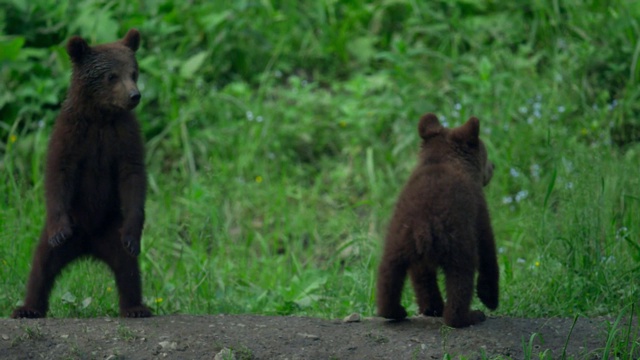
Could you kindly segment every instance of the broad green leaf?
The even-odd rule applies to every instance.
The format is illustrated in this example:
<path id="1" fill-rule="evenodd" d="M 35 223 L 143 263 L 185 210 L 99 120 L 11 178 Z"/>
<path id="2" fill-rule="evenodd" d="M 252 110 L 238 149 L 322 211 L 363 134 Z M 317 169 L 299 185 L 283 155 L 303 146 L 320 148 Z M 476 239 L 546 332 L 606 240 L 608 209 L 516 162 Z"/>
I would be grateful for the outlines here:
<path id="1" fill-rule="evenodd" d="M 15 60 L 18 56 L 25 42 L 24 37 L 16 37 L 14 38 L 6 38 L 0 40 L 0 61 L 7 60 L 11 60 L 11 61 Z"/>
<path id="2" fill-rule="evenodd" d="M 183 64 L 180 69 L 180 75 L 184 78 L 191 78 L 200 68 L 207 57 L 209 55 L 207 51 L 203 51 L 196 54 L 191 57 L 185 62 Z"/>
<path id="3" fill-rule="evenodd" d="M 66 292 L 66 293 L 62 295 L 61 299 L 63 302 L 64 303 L 71 304 L 75 304 L 76 300 L 76 297 L 72 294 L 70 292 Z"/>

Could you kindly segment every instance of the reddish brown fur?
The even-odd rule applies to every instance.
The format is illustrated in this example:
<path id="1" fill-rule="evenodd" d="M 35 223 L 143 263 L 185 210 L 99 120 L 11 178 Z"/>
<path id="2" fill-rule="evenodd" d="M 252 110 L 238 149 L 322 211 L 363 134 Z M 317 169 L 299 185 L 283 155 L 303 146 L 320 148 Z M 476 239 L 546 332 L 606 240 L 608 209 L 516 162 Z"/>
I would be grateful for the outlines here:
<path id="1" fill-rule="evenodd" d="M 464 327 L 484 321 L 485 315 L 480 311 L 470 311 L 476 269 L 478 270 L 477 293 L 481 301 L 490 309 L 497 309 L 499 293 L 498 287 L 499 273 L 492 230 L 482 187 L 490 182 L 493 172 L 493 164 L 487 160 L 486 150 L 479 136 L 479 121 L 474 117 L 458 128 L 448 129 L 441 126 L 434 114 L 427 114 L 421 118 L 418 129 L 422 140 L 419 162 L 399 197 L 388 231 L 378 277 L 377 290 L 378 315 L 392 319 L 404 319 L 407 314 L 400 301 L 405 278 L 408 271 L 414 288 L 420 313 L 429 316 L 444 316 L 444 323 L 453 327 Z M 436 276 L 438 268 L 442 268 L 445 275 L 447 302 L 445 306 L 438 286 Z"/>
<path id="2" fill-rule="evenodd" d="M 34 256 L 24 304 L 13 312 L 12 318 L 29 318 L 44 317 L 48 309 L 48 299 L 56 277 L 65 266 L 79 257 L 90 256 L 106 262 L 114 273 L 119 293 L 120 316 L 129 317 L 149 317 L 152 313 L 142 302 L 141 281 L 137 257 L 140 251 L 140 241 L 144 220 L 144 206 L 146 190 L 146 176 L 143 145 L 139 125 L 132 111 L 139 103 L 140 95 L 137 86 L 138 67 L 135 56 L 140 40 L 139 32 L 132 28 L 121 41 L 90 47 L 82 38 L 74 37 L 69 40 L 67 49 L 73 64 L 73 75 L 67 98 L 57 119 L 49 143 L 45 175 L 46 223 Z"/>

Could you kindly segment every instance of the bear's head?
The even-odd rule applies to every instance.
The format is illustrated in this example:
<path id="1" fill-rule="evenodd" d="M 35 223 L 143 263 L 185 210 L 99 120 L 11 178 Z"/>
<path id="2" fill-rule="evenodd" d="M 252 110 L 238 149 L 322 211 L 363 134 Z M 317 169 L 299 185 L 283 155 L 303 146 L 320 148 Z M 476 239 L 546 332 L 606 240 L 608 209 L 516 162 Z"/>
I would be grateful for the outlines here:
<path id="1" fill-rule="evenodd" d="M 422 148 L 421 157 L 425 163 L 455 162 L 460 164 L 469 169 L 472 175 L 485 186 L 489 183 L 492 177 L 494 168 L 494 164 L 488 160 L 486 148 L 479 136 L 480 123 L 477 118 L 472 117 L 464 124 L 458 127 L 450 129 L 443 127 L 440 123 L 436 115 L 430 113 L 422 116 L 419 123 L 418 130 L 419 134 L 422 139 Z"/>
<path id="2" fill-rule="evenodd" d="M 103 111 L 125 111 L 134 109 L 140 101 L 141 95 L 137 87 L 138 73 L 138 66 L 135 55 L 140 43 L 140 33 L 135 29 L 130 29 L 123 39 L 115 42 L 91 47 L 85 40 L 77 36 L 72 37 L 67 44 L 67 50 L 73 65 L 73 74 L 71 86 L 71 91 L 75 91 L 76 95 L 80 97 L 79 101 L 90 104 L 96 109 Z"/>

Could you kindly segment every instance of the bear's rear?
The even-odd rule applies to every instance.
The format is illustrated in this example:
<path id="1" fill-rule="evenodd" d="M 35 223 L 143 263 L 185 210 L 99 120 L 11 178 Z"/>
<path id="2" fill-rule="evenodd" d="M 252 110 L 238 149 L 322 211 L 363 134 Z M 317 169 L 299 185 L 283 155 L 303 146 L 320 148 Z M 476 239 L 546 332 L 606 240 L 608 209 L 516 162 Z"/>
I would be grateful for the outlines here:
<path id="1" fill-rule="evenodd" d="M 487 160 L 486 150 L 479 136 L 479 121 L 473 117 L 464 125 L 454 129 L 443 128 L 434 115 L 428 114 L 422 117 L 418 127 L 422 143 L 419 162 L 400 195 L 386 237 L 382 261 L 379 270 L 377 299 L 379 315 L 391 319 L 405 318 L 406 312 L 400 303 L 403 285 L 407 272 L 411 278 L 421 314 L 429 316 L 443 316 L 447 325 L 461 327 L 475 324 L 485 319 L 483 312 L 470 310 L 475 271 L 479 270 L 478 285 L 478 295 L 488 308 L 495 309 L 498 304 L 498 269 L 492 230 L 482 188 L 490 181 L 493 173 L 493 164 Z M 440 267 L 445 273 L 448 302 L 444 304 L 437 282 L 437 271 Z"/>

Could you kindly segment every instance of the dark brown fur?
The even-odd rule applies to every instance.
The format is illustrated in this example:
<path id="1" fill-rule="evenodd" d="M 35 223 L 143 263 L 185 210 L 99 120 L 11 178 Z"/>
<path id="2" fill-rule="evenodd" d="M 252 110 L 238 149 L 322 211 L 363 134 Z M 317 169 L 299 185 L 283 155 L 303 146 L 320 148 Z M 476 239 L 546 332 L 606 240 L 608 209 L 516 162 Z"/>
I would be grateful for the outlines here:
<path id="1" fill-rule="evenodd" d="M 73 64 L 73 74 L 68 94 L 54 127 L 49 144 L 45 175 L 46 223 L 34 256 L 24 304 L 13 312 L 12 318 L 31 318 L 44 317 L 48 309 L 49 296 L 56 277 L 65 266 L 79 257 L 91 256 L 105 262 L 114 272 L 119 293 L 120 315 L 126 317 L 149 317 L 152 313 L 142 302 L 141 281 L 137 257 L 140 251 L 140 243 L 144 220 L 144 206 L 146 190 L 146 176 L 143 145 L 139 125 L 132 111 L 139 103 L 140 94 L 137 88 L 138 67 L 134 53 L 139 48 L 140 36 L 137 30 L 131 29 L 121 41 L 91 47 L 81 37 L 73 37 L 68 41 L 67 50 Z"/>
<path id="2" fill-rule="evenodd" d="M 378 276 L 377 291 L 378 315 L 392 319 L 403 319 L 408 315 L 400 303 L 405 278 L 408 271 L 414 288 L 420 313 L 429 316 L 443 316 L 445 324 L 454 327 L 464 327 L 484 321 L 485 315 L 480 311 L 470 310 L 474 284 L 475 271 L 478 270 L 477 293 L 481 301 L 490 309 L 497 309 L 499 293 L 498 287 L 499 271 L 490 219 L 482 188 L 490 181 L 493 173 L 493 164 L 487 160 L 486 150 L 479 136 L 479 121 L 474 117 L 458 128 L 448 129 L 441 126 L 435 115 L 427 114 L 422 117 L 418 127 L 422 142 L 419 162 L 399 198 L 388 231 Z M 445 275 L 447 302 L 445 306 L 437 282 L 437 268 L 442 268 Z"/>

